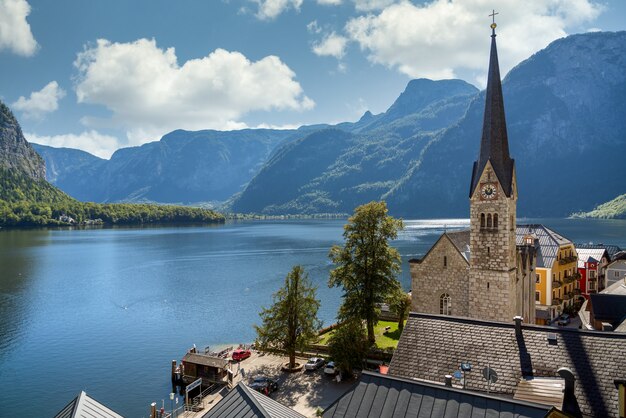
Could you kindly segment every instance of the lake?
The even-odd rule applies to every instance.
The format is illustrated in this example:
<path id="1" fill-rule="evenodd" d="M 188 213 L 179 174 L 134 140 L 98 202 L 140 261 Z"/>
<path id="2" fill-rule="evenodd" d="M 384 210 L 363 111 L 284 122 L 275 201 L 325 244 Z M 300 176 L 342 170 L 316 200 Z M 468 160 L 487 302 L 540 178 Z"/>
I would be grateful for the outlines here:
<path id="1" fill-rule="evenodd" d="M 260 307 L 271 304 L 271 296 L 282 284 L 285 276 L 295 264 L 303 265 L 318 289 L 321 306 L 319 315 L 326 326 L 333 323 L 340 300 L 341 290 L 327 287 L 328 273 L 332 267 L 328 258 L 330 246 L 341 243 L 344 220 L 233 221 L 224 225 L 199 227 L 127 228 L 104 229 L 0 230 L 0 380 L 3 384 L 0 394 L 0 416 L 51 417 L 82 390 L 128 418 L 149 416 L 149 403 L 169 398 L 171 359 L 179 360 L 194 342 L 199 348 L 252 341 Z M 402 254 L 402 273 L 400 279 L 407 290 L 410 286 L 408 259 L 424 255 L 443 231 L 467 227 L 468 220 L 405 221 L 406 228 L 393 244 Z M 541 222 L 574 241 L 615 244 L 626 248 L 626 221 L 578 220 L 521 220 L 519 222 Z"/>

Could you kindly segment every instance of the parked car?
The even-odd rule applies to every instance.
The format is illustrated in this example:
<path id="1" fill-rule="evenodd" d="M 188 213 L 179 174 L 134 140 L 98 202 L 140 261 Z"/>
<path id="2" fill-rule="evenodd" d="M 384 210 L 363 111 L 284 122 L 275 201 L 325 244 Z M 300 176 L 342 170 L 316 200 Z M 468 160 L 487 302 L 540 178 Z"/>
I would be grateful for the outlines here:
<path id="1" fill-rule="evenodd" d="M 315 357 L 311 357 L 307 362 L 304 367 L 305 367 L 305 370 L 316 370 L 323 366 L 325 362 L 323 358 Z"/>
<path id="2" fill-rule="evenodd" d="M 278 389 L 278 385 L 277 381 L 266 376 L 259 376 L 254 378 L 253 382 L 248 386 L 251 388 L 267 395 L 268 395 Z"/>
<path id="3" fill-rule="evenodd" d="M 336 375 L 337 371 L 338 371 L 336 367 L 335 368 L 335 363 L 332 361 L 327 363 L 325 369 L 324 367 L 324 372 L 325 374 L 333 376 Z"/>
<path id="4" fill-rule="evenodd" d="M 251 356 L 251 350 L 237 349 L 233 351 L 232 356 L 232 360 L 235 361 L 240 361 L 245 359 Z"/>
<path id="5" fill-rule="evenodd" d="M 559 326 L 565 326 L 569 324 L 571 322 L 570 315 L 566 314 L 561 314 L 563 315 L 560 315 L 557 322 Z"/>

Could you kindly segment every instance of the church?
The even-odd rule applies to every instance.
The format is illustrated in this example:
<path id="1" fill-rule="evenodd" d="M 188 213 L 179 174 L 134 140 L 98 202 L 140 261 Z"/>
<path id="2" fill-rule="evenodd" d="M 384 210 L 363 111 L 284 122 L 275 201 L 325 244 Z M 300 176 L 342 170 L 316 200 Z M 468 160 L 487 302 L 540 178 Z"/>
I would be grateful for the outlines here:
<path id="1" fill-rule="evenodd" d="M 482 320 L 509 321 L 520 315 L 526 323 L 535 323 L 535 298 L 537 239 L 528 233 L 528 228 L 518 227 L 516 223 L 516 206 L 518 194 L 514 160 L 510 157 L 504 106 L 496 43 L 495 22 L 492 27 L 490 58 L 482 134 L 478 159 L 474 162 L 469 189 L 470 209 L 470 230 L 444 233 L 423 258 L 410 260 L 410 270 L 412 282 L 412 311 L 417 312 L 461 316 Z"/>

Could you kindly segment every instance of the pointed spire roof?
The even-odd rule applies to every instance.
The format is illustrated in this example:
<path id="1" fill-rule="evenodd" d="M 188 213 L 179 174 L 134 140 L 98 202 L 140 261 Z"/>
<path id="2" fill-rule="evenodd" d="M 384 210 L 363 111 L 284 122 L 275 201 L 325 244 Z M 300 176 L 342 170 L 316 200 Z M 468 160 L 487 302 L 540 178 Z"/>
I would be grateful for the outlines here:
<path id="1" fill-rule="evenodd" d="M 511 197 L 514 165 L 514 160 L 510 159 L 502 89 L 496 44 L 495 23 L 491 24 L 492 36 L 490 58 L 483 125 L 482 135 L 478 160 L 474 164 L 470 193 L 471 198 L 478 183 L 480 177 L 488 161 L 490 161 L 496 175 L 502 186 L 507 197 Z"/>

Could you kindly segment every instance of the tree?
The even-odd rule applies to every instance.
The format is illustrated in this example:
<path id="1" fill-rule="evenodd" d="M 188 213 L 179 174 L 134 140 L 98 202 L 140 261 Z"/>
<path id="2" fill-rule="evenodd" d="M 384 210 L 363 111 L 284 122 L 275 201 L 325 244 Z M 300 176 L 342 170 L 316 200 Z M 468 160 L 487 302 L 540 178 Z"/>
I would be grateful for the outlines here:
<path id="1" fill-rule="evenodd" d="M 345 243 L 343 247 L 333 246 L 329 255 L 336 267 L 330 273 L 329 286 L 343 286 L 343 301 L 339 313 L 339 320 L 357 319 L 366 320 L 368 341 L 373 344 L 375 340 L 374 328 L 380 314 L 379 304 L 385 302 L 388 298 L 401 285 L 395 277 L 400 270 L 400 256 L 397 250 L 389 245 L 388 240 L 397 238 L 397 231 L 403 228 L 402 220 L 389 217 L 385 201 L 373 202 L 357 207 L 354 214 L 344 227 Z"/>
<path id="2" fill-rule="evenodd" d="M 366 357 L 369 346 L 361 320 L 352 319 L 345 322 L 339 327 L 335 329 L 329 340 L 329 348 L 330 354 L 337 366 L 346 377 L 351 376 L 354 368 L 359 368 L 363 366 L 363 361 Z"/>
<path id="3" fill-rule="evenodd" d="M 273 305 L 269 308 L 263 308 L 260 314 L 262 325 L 254 327 L 257 333 L 257 343 L 260 349 L 265 351 L 282 350 L 286 351 L 289 356 L 289 368 L 295 368 L 295 355 L 297 350 L 303 350 L 318 337 L 317 332 L 321 326 L 321 322 L 316 318 L 320 303 L 316 298 L 316 289 L 311 283 L 302 266 L 294 266 L 290 273 L 286 276 L 284 286 L 273 295 Z"/>
<path id="4" fill-rule="evenodd" d="M 402 333 L 404 326 L 404 322 L 408 315 L 411 307 L 412 301 L 411 295 L 405 292 L 402 288 L 397 288 L 390 296 L 388 300 L 389 307 L 391 311 L 398 317 L 398 330 Z"/>

